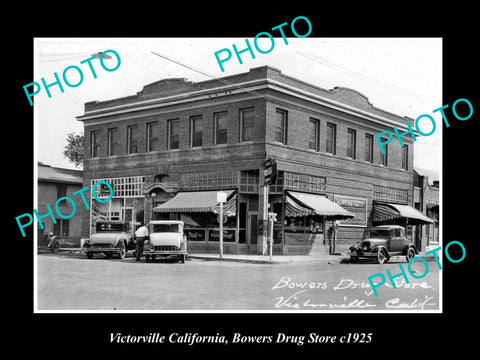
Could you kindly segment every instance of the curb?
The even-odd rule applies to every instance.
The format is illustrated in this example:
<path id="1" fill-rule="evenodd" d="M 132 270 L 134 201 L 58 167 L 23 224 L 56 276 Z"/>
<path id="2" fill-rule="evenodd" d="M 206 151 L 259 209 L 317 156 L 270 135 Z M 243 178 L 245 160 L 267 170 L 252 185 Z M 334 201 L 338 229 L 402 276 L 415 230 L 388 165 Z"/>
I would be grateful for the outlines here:
<path id="1" fill-rule="evenodd" d="M 302 258 L 297 259 L 288 257 L 283 259 L 258 259 L 239 258 L 223 257 L 223 258 L 208 256 L 203 255 L 189 254 L 189 259 L 198 259 L 208 261 L 238 262 L 242 263 L 263 264 L 287 264 L 294 263 L 311 262 L 326 261 L 332 264 L 335 263 L 342 263 L 343 258 L 334 259 L 320 258 L 312 258 L 306 259 Z"/>

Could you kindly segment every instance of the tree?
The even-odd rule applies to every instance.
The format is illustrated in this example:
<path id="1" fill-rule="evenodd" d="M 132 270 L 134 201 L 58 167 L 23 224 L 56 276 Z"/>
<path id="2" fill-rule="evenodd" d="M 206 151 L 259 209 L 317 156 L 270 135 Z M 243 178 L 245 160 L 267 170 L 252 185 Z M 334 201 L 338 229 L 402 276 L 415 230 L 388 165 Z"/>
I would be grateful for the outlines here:
<path id="1" fill-rule="evenodd" d="M 81 134 L 69 133 L 67 136 L 67 145 L 62 153 L 64 156 L 66 158 L 77 167 L 81 167 L 83 165 L 84 149 L 84 137 L 82 133 Z"/>

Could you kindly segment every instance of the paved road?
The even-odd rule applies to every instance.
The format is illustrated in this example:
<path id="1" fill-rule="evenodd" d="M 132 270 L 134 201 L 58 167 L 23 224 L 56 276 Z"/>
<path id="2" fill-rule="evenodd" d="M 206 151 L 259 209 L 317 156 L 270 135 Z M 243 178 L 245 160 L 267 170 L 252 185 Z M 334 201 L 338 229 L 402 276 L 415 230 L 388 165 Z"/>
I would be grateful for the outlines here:
<path id="1" fill-rule="evenodd" d="M 38 256 L 37 292 L 38 296 L 38 310 L 145 310 L 149 311 L 180 310 L 231 310 L 255 310 L 352 311 L 356 312 L 381 310 L 394 311 L 434 311 L 439 309 L 439 271 L 434 261 L 429 261 L 429 273 L 421 279 L 415 279 L 409 276 L 409 285 L 401 278 L 396 279 L 397 289 L 385 285 L 378 288 L 378 298 L 373 294 L 368 281 L 369 276 L 389 269 L 392 275 L 399 273 L 399 263 L 407 270 L 407 265 L 403 258 L 394 259 L 387 264 L 381 265 L 366 261 L 356 264 L 329 264 L 325 261 L 298 263 L 283 265 L 232 263 L 191 260 L 183 264 L 158 261 L 154 263 L 136 262 L 131 257 L 124 260 L 95 258 L 90 260 L 83 257 L 72 257 L 47 254 Z M 424 273 L 424 264 L 416 260 L 411 268 L 417 276 Z"/>

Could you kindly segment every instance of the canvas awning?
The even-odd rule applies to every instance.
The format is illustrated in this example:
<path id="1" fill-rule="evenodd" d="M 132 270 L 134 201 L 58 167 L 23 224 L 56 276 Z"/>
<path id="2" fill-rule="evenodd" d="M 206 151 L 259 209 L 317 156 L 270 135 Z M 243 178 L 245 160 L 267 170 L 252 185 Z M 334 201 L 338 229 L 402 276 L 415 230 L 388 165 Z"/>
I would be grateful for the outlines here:
<path id="1" fill-rule="evenodd" d="M 199 191 L 195 192 L 182 192 L 178 193 L 171 199 L 153 209 L 154 212 L 167 213 L 178 213 L 201 212 L 208 212 L 219 213 L 219 204 L 217 201 L 217 191 Z M 234 192 L 234 190 L 224 190 L 227 194 L 227 201 L 223 206 L 224 214 L 228 216 L 234 216 L 236 213 L 236 200 L 237 196 Z"/>
<path id="2" fill-rule="evenodd" d="M 406 205 L 395 204 L 387 203 L 375 203 L 374 206 L 373 222 L 380 222 L 392 219 L 401 218 L 408 218 L 410 225 L 421 224 L 429 224 L 435 222 L 419 211 L 410 206 Z"/>
<path id="3" fill-rule="evenodd" d="M 296 192 L 294 191 L 287 191 L 285 198 L 285 216 L 295 216 L 318 215 L 324 216 L 331 220 L 339 220 L 349 218 L 353 218 L 354 214 L 346 210 L 339 205 L 331 201 L 325 196 L 313 194 Z"/>

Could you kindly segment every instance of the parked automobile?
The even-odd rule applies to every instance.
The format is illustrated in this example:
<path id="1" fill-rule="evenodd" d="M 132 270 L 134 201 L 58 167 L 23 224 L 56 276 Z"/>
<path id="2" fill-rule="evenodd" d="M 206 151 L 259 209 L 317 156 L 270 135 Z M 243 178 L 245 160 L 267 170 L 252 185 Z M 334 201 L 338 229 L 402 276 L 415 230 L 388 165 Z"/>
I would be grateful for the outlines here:
<path id="1" fill-rule="evenodd" d="M 396 256 L 405 255 L 408 263 L 419 252 L 413 243 L 405 237 L 405 228 L 397 225 L 383 225 L 381 226 L 374 227 L 369 230 L 369 236 L 365 239 L 349 248 L 350 254 L 350 258 L 352 262 L 357 262 L 360 257 L 374 257 L 379 264 L 383 264 L 384 262 L 389 260 L 391 256 Z"/>
<path id="2" fill-rule="evenodd" d="M 187 240 L 184 231 L 184 225 L 183 221 L 169 220 L 158 220 L 149 222 L 148 226 L 149 232 L 149 239 L 145 241 L 144 245 L 143 254 L 147 262 L 154 260 L 158 257 L 169 258 L 175 258 L 184 263 L 188 256 L 187 253 Z"/>
<path id="3" fill-rule="evenodd" d="M 129 222 L 120 220 L 102 220 L 95 223 L 96 233 L 90 236 L 83 244 L 83 249 L 86 254 L 87 258 L 91 259 L 95 253 L 103 253 L 108 258 L 112 258 L 114 254 L 118 254 L 120 259 L 124 259 L 128 250 L 136 249 L 136 242 L 130 229 Z"/>

